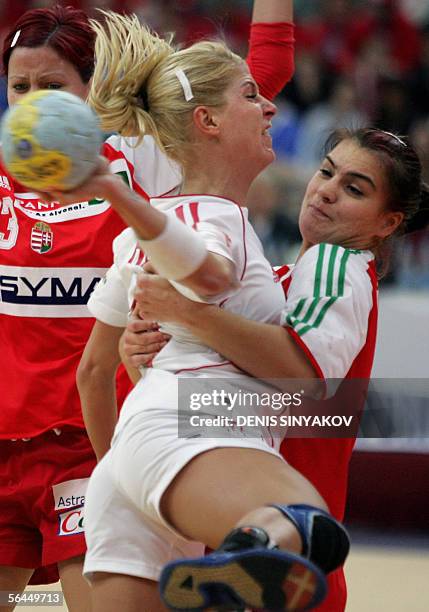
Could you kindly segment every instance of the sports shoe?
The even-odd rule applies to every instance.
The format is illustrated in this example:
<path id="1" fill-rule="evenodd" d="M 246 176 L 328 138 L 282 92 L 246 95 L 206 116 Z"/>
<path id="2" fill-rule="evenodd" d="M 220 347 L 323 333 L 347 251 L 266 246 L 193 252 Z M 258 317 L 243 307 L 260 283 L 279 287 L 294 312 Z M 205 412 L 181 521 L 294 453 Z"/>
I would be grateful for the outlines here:
<path id="1" fill-rule="evenodd" d="M 319 604 L 325 597 L 327 588 L 325 576 L 321 570 L 308 559 L 286 551 L 269 547 L 269 539 L 264 529 L 245 527 L 232 530 L 218 550 L 204 557 L 174 561 L 165 566 L 161 575 L 160 583 L 161 597 L 168 608 L 178 611 L 198 612 L 210 609 L 221 611 L 244 611 L 247 607 L 255 610 L 295 612 L 309 610 Z"/>

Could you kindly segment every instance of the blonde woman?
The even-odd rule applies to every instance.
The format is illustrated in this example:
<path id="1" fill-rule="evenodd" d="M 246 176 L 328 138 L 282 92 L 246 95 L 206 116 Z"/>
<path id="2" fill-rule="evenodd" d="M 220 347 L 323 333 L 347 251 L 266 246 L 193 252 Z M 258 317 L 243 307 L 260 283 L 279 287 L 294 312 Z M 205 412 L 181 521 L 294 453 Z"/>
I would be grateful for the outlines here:
<path id="1" fill-rule="evenodd" d="M 115 374 L 119 364 L 118 340 L 127 323 L 128 303 L 125 299 L 125 308 L 122 314 L 115 309 L 112 317 L 98 316 L 78 369 L 77 380 L 86 429 L 98 460 L 108 451 L 118 415 L 115 388 Z M 262 93 L 267 99 L 272 100 L 292 76 L 294 67 L 294 45 L 293 0 L 254 0 L 249 43 L 249 53 L 246 59 L 250 71 Z M 180 175 L 175 182 L 170 182 L 171 169 L 176 170 L 175 175 L 178 176 L 177 165 L 173 163 L 155 147 L 151 147 L 152 155 L 146 150 L 153 140 L 149 137 L 143 139 L 143 143 L 137 149 L 127 146 L 127 158 L 131 152 L 135 172 L 138 176 L 149 177 L 156 183 L 151 187 L 139 179 L 146 192 L 151 195 L 164 194 L 180 183 Z M 129 139 L 112 136 L 123 147 L 129 143 Z M 135 156 L 143 150 L 146 154 Z"/>
<path id="2" fill-rule="evenodd" d="M 348 552 L 348 539 L 343 527 L 327 513 L 325 503 L 310 483 L 283 461 L 279 453 L 264 438 L 248 437 L 245 432 L 219 438 L 177 438 L 177 413 L 178 363 L 196 377 L 213 374 L 233 380 L 238 370 L 185 331 L 178 329 L 156 368 L 151 368 L 125 401 L 110 450 L 95 469 L 88 488 L 85 515 L 88 550 L 84 571 L 94 585 L 94 611 L 135 610 L 165 611 L 156 586 L 164 564 L 177 558 L 197 557 L 197 565 L 185 574 L 170 567 L 164 575 L 162 597 L 168 608 L 198 610 L 224 606 L 228 609 L 255 607 L 270 610 L 303 610 L 315 607 L 325 595 L 325 574 L 342 564 Z M 284 303 L 282 288 L 274 281 L 271 268 L 242 207 L 252 180 L 274 159 L 269 131 L 276 106 L 262 97 L 244 62 L 220 42 L 202 42 L 180 51 L 139 24 L 137 20 L 108 13 L 106 29 L 97 28 L 96 67 L 90 98 L 106 129 L 128 136 L 152 135 L 161 148 L 182 167 L 183 177 L 180 193 L 144 202 L 100 164 L 97 173 L 81 188 L 70 194 L 50 194 L 65 203 L 81 197 L 105 197 L 136 233 L 125 231 L 115 243 L 116 281 L 132 287 L 131 268 L 142 250 L 160 274 L 196 298 L 223 305 L 227 309 L 264 322 L 278 322 Z M 306 355 L 300 355 L 295 365 L 302 378 L 318 378 Z M 102 286 L 93 300 L 100 307 L 110 308 Z M 220 549 L 200 566 L 204 545 Z M 216 580 L 209 589 L 199 588 L 209 574 Z"/>

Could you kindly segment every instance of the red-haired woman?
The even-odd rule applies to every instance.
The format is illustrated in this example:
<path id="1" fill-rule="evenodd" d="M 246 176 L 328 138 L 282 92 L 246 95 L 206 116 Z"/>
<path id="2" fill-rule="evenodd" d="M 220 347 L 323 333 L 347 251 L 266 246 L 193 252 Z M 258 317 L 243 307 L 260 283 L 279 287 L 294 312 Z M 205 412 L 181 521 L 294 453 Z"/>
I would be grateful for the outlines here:
<path id="1" fill-rule="evenodd" d="M 85 430 L 75 383 L 76 368 L 93 325 L 86 303 L 93 288 L 112 262 L 111 242 L 125 226 L 106 201 L 96 199 L 63 207 L 57 203 L 43 204 L 36 195 L 13 181 L 6 171 L 0 167 L 1 214 L 0 218 L 1 280 L 0 329 L 3 351 L 1 390 L 3 401 L 0 423 L 0 566 L 0 591 L 19 591 L 25 588 L 35 569 L 43 565 L 57 564 L 68 607 L 73 612 L 89 610 L 89 599 L 86 584 L 81 577 L 82 559 L 85 549 L 82 514 L 87 481 L 97 460 Z M 14 104 L 22 94 L 40 89 L 63 89 L 86 99 L 93 68 L 94 34 L 85 12 L 58 6 L 28 11 L 20 18 L 6 37 L 2 55 L 4 71 L 7 77 L 9 104 Z M 264 95 L 273 97 L 290 77 L 293 66 L 293 34 L 291 0 L 256 0 L 253 20 L 259 22 L 252 29 L 249 63 Z M 114 173 L 119 173 L 142 196 L 164 193 L 176 186 L 181 179 L 177 169 L 160 154 L 149 137 L 136 150 L 114 136 L 105 143 L 103 151 Z M 124 377 L 119 382 L 121 396 L 127 391 L 128 383 Z M 112 431 L 114 423 L 106 422 L 106 432 Z M 106 354 L 115 352 L 106 346 Z"/>

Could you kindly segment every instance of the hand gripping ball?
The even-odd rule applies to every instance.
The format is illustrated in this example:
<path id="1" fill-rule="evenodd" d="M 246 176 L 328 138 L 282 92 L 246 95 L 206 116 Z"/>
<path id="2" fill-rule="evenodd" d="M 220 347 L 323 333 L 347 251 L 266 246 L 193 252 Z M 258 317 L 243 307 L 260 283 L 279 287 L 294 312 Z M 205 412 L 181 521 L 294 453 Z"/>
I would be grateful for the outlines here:
<path id="1" fill-rule="evenodd" d="M 43 191 L 52 188 L 61 191 L 71 190 L 83 183 L 91 175 L 95 168 L 103 139 L 97 116 L 81 99 L 69 93 L 56 90 L 40 90 L 25 96 L 8 110 L 3 117 L 1 129 L 2 155 L 7 168 L 20 183 L 37 191 Z"/>

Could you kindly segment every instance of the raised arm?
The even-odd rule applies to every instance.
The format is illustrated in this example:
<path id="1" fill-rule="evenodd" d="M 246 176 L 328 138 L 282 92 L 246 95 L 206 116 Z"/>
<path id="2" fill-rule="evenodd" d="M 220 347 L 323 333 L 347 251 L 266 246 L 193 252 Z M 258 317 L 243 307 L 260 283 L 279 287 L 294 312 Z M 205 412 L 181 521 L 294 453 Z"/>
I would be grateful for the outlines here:
<path id="1" fill-rule="evenodd" d="M 293 0 L 255 0 L 254 2 L 247 61 L 250 71 L 258 84 L 262 95 L 270 100 L 274 99 L 291 79 L 294 72 L 294 35 L 293 12 Z"/>
<path id="2" fill-rule="evenodd" d="M 254 0 L 252 19 L 252 24 L 258 23 L 293 22 L 293 0 Z"/>

